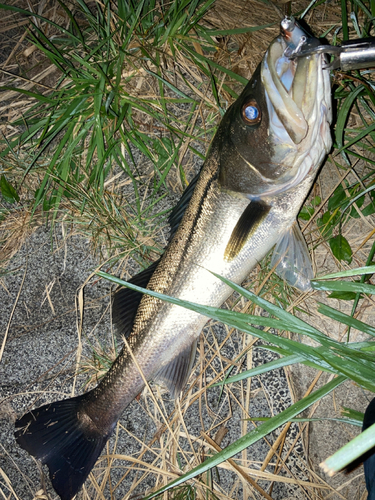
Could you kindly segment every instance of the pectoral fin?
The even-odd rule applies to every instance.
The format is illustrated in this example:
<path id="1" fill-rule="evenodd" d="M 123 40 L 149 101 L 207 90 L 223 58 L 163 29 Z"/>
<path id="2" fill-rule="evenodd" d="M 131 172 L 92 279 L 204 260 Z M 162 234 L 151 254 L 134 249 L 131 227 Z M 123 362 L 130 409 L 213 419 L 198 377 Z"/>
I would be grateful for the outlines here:
<path id="1" fill-rule="evenodd" d="M 230 261 L 234 259 L 240 252 L 246 242 L 251 236 L 262 222 L 267 215 L 270 209 L 269 205 L 262 201 L 251 201 L 242 214 L 233 230 L 229 241 L 225 250 L 224 256 L 225 260 Z"/>
<path id="2" fill-rule="evenodd" d="M 310 280 L 314 277 L 310 256 L 305 240 L 297 223 L 294 223 L 282 236 L 276 246 L 272 257 L 271 264 L 272 269 L 276 264 L 276 274 L 292 286 L 304 292 L 311 290 Z"/>
<path id="3" fill-rule="evenodd" d="M 197 343 L 197 339 L 192 345 L 186 348 L 174 358 L 166 365 L 159 369 L 159 370 L 153 378 L 157 382 L 165 386 L 169 391 L 172 398 L 177 398 L 186 384 L 190 374 L 195 358 Z"/>

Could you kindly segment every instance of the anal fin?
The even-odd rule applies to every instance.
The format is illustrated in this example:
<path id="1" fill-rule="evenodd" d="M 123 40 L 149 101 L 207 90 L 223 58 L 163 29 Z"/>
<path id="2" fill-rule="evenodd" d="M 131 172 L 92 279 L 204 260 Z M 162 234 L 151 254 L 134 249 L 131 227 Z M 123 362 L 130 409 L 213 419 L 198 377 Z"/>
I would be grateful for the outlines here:
<path id="1" fill-rule="evenodd" d="M 169 391 L 172 398 L 177 398 L 187 382 L 194 363 L 198 339 L 193 344 L 187 347 L 166 365 L 159 369 L 153 378 L 156 382 L 165 386 Z"/>
<path id="2" fill-rule="evenodd" d="M 272 269 L 276 264 L 276 274 L 292 286 L 304 292 L 311 290 L 310 280 L 314 277 L 310 256 L 305 240 L 296 221 L 282 236 L 276 245 L 271 262 Z"/>

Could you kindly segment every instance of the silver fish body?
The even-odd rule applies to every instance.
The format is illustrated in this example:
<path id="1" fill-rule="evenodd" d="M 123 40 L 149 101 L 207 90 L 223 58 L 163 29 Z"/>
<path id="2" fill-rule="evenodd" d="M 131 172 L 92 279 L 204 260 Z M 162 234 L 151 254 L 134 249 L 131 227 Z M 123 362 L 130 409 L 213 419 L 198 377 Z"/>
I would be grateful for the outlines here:
<path id="1" fill-rule="evenodd" d="M 261 64 L 239 98 L 224 116 L 213 142 L 184 214 L 161 260 L 147 279 L 147 287 L 151 290 L 204 305 L 220 306 L 233 291 L 211 273 L 216 273 L 240 284 L 253 268 L 275 245 L 296 231 L 296 217 L 320 166 L 331 145 L 329 126 L 331 118 L 329 73 L 322 69 L 323 55 L 315 54 L 292 61 L 285 56 L 285 51 L 298 45 L 305 34 L 293 20 L 284 24 L 281 35 L 273 41 Z M 84 482 L 123 411 L 143 388 L 146 380 L 163 381 L 173 394 L 177 395 L 185 383 L 194 357 L 196 342 L 207 318 L 199 314 L 145 295 L 141 299 L 122 291 L 114 305 L 116 309 L 125 304 L 137 304 L 137 311 L 131 325 L 125 320 L 127 311 L 121 311 L 119 322 L 131 351 L 125 346 L 110 370 L 96 388 L 82 396 L 44 406 L 27 414 L 16 423 L 16 437 L 21 446 L 48 465 L 53 486 L 63 500 L 70 500 Z M 283 250 L 280 261 L 297 283 L 307 284 L 309 276 L 298 279 L 300 271 L 288 263 Z M 296 245 L 301 253 L 307 251 L 302 242 Z M 182 198 L 186 205 L 188 196 Z"/>
<path id="2" fill-rule="evenodd" d="M 287 195 L 283 194 L 274 197 L 272 207 L 234 259 L 224 259 L 225 251 L 239 219 L 251 202 L 230 192 L 222 192 L 216 178 L 211 183 L 203 201 L 199 206 L 199 215 L 195 209 L 184 216 L 180 227 L 148 284 L 150 290 L 201 304 L 219 307 L 232 294 L 232 289 L 214 276 L 213 272 L 240 283 L 278 241 L 285 229 L 293 224 L 300 208 L 300 200 L 305 198 L 312 181 L 307 179 Z M 149 296 L 144 296 L 139 306 L 132 333 L 128 340 L 145 380 L 163 380 L 173 394 L 175 384 L 181 386 L 178 376 L 179 353 L 184 352 L 189 358 L 189 351 L 208 319 L 204 316 L 176 305 L 164 302 Z M 94 391 L 96 399 L 88 404 L 86 412 L 102 422 L 100 407 L 113 414 L 111 421 L 115 423 L 125 408 L 144 387 L 144 380 L 125 347 L 106 378 Z M 171 369 L 173 378 L 166 379 L 163 375 L 163 368 L 176 361 L 176 367 Z M 110 411 L 108 401 L 112 407 Z"/>

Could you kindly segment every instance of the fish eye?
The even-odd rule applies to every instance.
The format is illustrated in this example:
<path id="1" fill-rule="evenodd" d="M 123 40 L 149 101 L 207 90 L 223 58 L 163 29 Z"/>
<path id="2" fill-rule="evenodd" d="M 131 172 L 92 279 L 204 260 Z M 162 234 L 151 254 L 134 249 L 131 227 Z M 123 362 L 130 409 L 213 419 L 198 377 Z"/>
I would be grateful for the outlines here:
<path id="1" fill-rule="evenodd" d="M 258 124 L 261 120 L 261 111 L 256 101 L 255 100 L 251 100 L 247 102 L 242 106 L 242 118 L 247 125 L 253 125 Z"/>

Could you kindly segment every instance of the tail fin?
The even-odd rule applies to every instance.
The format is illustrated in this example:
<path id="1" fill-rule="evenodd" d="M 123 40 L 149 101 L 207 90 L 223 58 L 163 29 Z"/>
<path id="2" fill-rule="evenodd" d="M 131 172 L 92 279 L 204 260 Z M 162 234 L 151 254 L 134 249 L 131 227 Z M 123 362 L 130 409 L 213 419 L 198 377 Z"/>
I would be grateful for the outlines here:
<path id="1" fill-rule="evenodd" d="M 87 428 L 79 417 L 80 404 L 83 396 L 79 396 L 74 398 L 68 399 L 43 406 L 26 414 L 20 419 L 16 421 L 16 430 L 15 434 L 18 444 L 32 455 L 39 459 L 48 466 L 50 478 L 54 488 L 62 500 L 71 500 L 84 483 L 110 435 L 100 435 Z"/>

